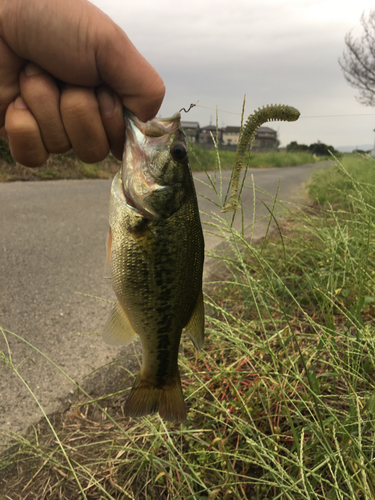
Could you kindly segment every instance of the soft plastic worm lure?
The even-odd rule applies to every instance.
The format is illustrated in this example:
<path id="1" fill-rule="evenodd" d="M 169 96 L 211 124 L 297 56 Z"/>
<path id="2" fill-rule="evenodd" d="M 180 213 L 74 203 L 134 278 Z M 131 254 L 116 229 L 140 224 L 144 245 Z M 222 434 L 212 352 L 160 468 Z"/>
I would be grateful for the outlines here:
<path id="1" fill-rule="evenodd" d="M 239 207 L 238 194 L 238 185 L 244 156 L 249 143 L 251 140 L 250 152 L 257 129 L 262 125 L 268 121 L 276 120 L 285 121 L 296 121 L 300 115 L 299 111 L 295 108 L 285 105 L 267 105 L 252 114 L 248 118 L 246 123 L 242 129 L 240 136 L 236 153 L 236 157 L 232 175 L 232 186 L 230 199 L 228 204 L 223 208 L 222 212 L 229 212 L 235 210 Z"/>

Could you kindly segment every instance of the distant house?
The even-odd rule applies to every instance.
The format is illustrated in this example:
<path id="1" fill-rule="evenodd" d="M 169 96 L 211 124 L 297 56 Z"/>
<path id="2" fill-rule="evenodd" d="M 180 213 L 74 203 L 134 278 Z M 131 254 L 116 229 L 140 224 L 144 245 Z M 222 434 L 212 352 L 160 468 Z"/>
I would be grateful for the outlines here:
<path id="1" fill-rule="evenodd" d="M 277 132 L 269 127 L 260 127 L 256 132 L 253 144 L 252 151 L 266 151 L 276 149 L 278 144 L 277 139 Z M 226 145 L 237 145 L 239 140 L 240 132 L 240 127 L 232 126 L 227 126 L 223 132 L 223 143 Z"/>
<path id="2" fill-rule="evenodd" d="M 190 121 L 181 121 L 181 126 L 185 133 L 188 139 L 191 143 L 198 143 L 199 141 L 199 137 L 200 127 L 198 122 Z"/>
<path id="3" fill-rule="evenodd" d="M 235 126 L 227 126 L 223 131 L 223 143 L 226 145 L 237 145 L 239 140 L 240 128 L 241 127 Z"/>
<path id="4" fill-rule="evenodd" d="M 181 121 L 181 125 L 189 141 L 194 144 L 201 144 L 206 149 L 213 149 L 214 145 L 212 141 L 211 133 L 215 139 L 218 133 L 217 139 L 219 144 L 229 150 L 235 150 L 238 144 L 240 135 L 240 126 L 227 126 L 223 128 L 216 129 L 216 125 L 210 125 L 200 128 L 199 123 L 194 121 Z M 256 132 L 252 150 L 255 152 L 260 152 L 271 151 L 277 149 L 278 143 L 276 131 L 266 126 L 262 126 Z"/>
<path id="5" fill-rule="evenodd" d="M 199 143 L 212 143 L 212 140 L 211 133 L 216 140 L 216 136 L 217 130 L 216 125 L 208 125 L 200 129 L 199 136 Z M 223 131 L 220 127 L 218 130 L 218 135 L 217 139 L 218 143 L 222 143 L 222 135 Z"/>
<path id="6" fill-rule="evenodd" d="M 262 126 L 257 130 L 253 144 L 253 151 L 267 151 L 277 149 L 278 144 L 277 135 L 276 131 L 266 126 Z"/>

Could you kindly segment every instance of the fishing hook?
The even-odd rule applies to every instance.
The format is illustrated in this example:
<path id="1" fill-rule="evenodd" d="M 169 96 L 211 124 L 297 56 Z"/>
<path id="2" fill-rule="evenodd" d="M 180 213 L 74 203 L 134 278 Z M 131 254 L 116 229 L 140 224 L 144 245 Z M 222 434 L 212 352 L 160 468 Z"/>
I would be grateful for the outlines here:
<path id="1" fill-rule="evenodd" d="M 199 100 L 194 104 L 195 103 L 190 104 L 190 106 L 187 111 L 185 108 L 182 108 L 179 110 L 180 114 L 183 110 L 186 114 L 187 113 L 194 107 L 198 104 Z"/>

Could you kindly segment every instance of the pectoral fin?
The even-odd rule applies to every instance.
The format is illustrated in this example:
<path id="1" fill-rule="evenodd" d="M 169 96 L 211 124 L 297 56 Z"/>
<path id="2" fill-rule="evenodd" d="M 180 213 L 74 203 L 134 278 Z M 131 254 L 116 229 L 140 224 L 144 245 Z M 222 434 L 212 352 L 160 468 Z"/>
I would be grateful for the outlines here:
<path id="1" fill-rule="evenodd" d="M 125 345 L 135 339 L 136 333 L 130 323 L 127 317 L 125 312 L 121 306 L 117 301 L 110 315 L 104 328 L 103 335 L 103 339 L 107 344 L 115 346 Z"/>
<path id="2" fill-rule="evenodd" d="M 185 327 L 192 341 L 197 349 L 200 350 L 203 345 L 204 341 L 204 311 L 203 294 L 200 290 L 196 303 L 194 310 L 189 321 Z"/>
<path id="3" fill-rule="evenodd" d="M 109 266 L 110 265 L 111 257 L 112 237 L 112 233 L 111 228 L 109 228 L 106 244 L 106 256 L 105 267 Z"/>

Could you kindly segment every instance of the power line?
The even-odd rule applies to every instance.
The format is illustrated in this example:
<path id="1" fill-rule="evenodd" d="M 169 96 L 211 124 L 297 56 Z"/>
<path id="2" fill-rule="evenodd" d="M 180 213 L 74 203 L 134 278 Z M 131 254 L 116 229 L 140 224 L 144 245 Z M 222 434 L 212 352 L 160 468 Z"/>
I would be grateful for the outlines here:
<path id="1" fill-rule="evenodd" d="M 323 118 L 342 117 L 346 117 L 365 116 L 375 116 L 375 112 L 374 114 L 346 114 L 328 115 L 315 115 L 307 116 L 301 115 L 300 118 Z"/>

